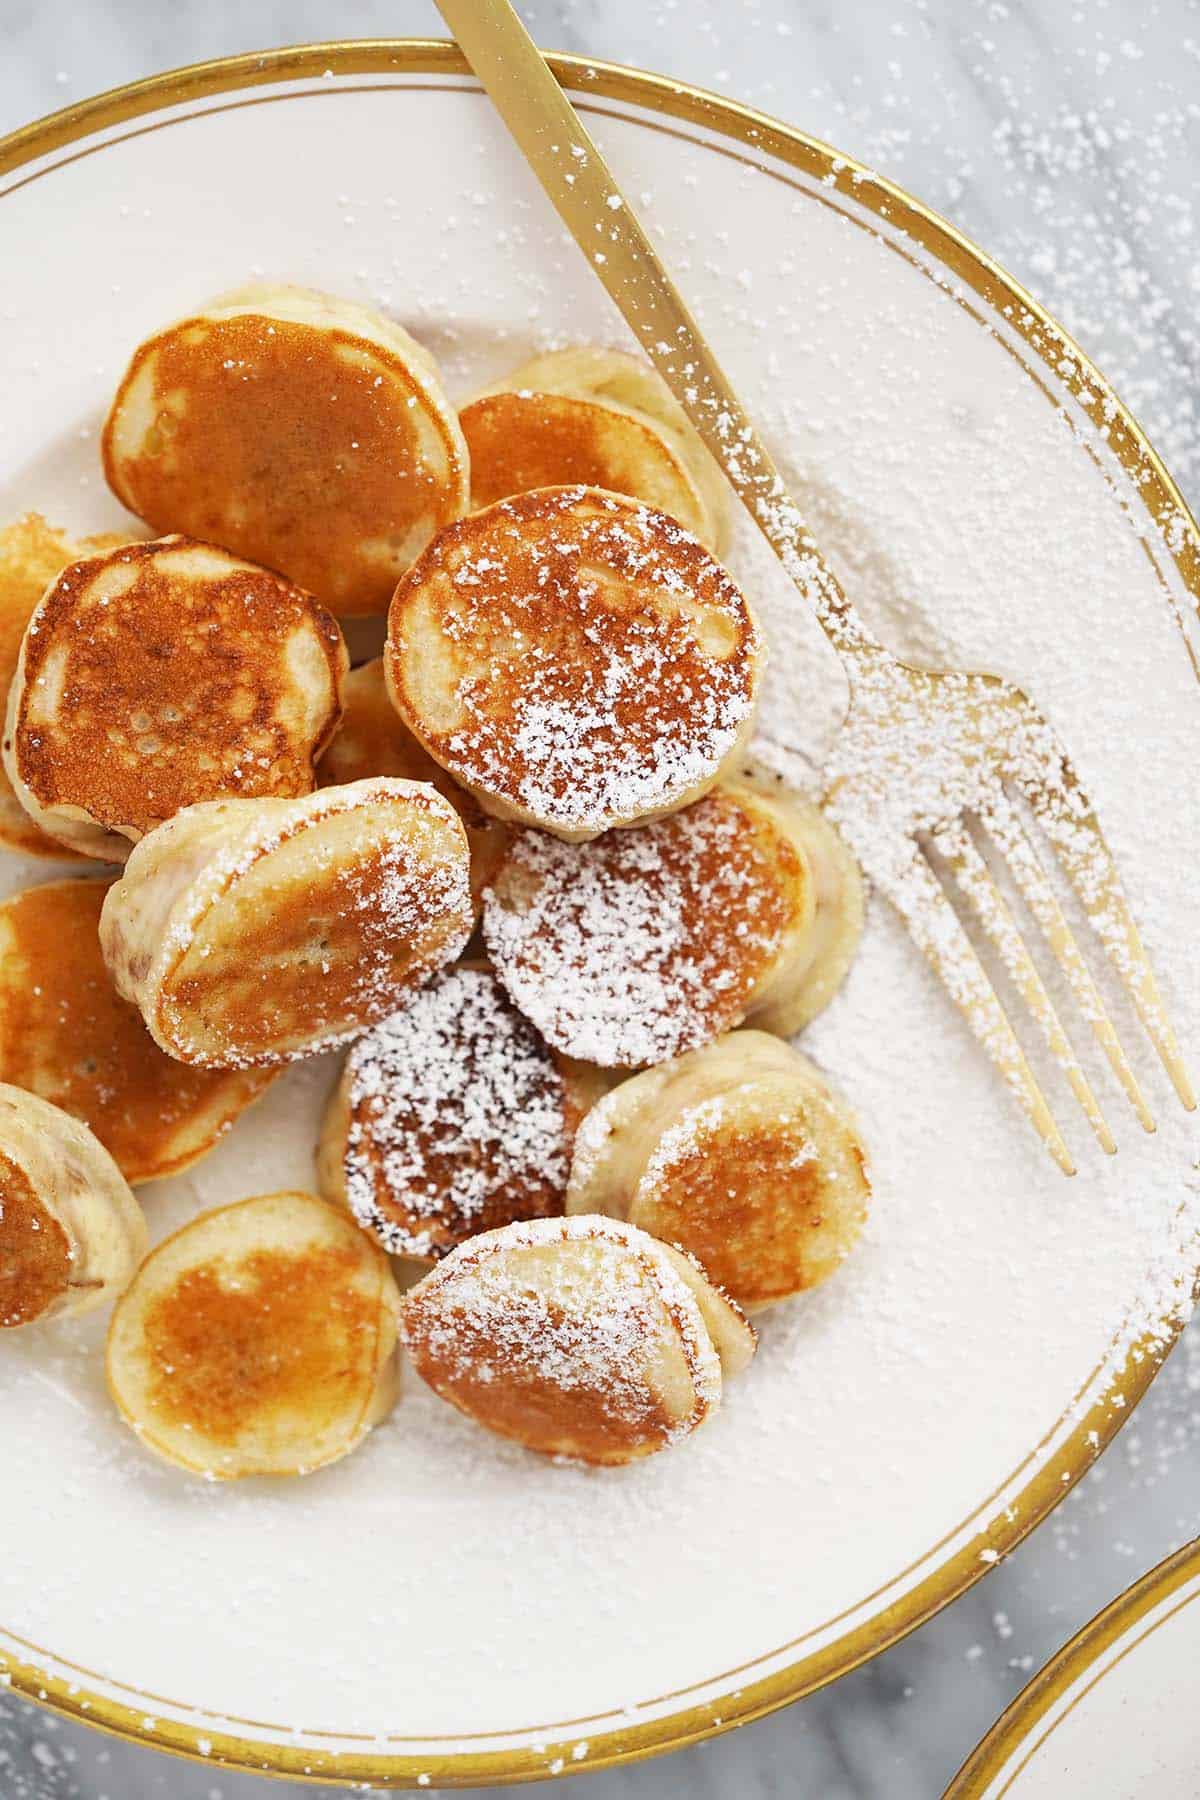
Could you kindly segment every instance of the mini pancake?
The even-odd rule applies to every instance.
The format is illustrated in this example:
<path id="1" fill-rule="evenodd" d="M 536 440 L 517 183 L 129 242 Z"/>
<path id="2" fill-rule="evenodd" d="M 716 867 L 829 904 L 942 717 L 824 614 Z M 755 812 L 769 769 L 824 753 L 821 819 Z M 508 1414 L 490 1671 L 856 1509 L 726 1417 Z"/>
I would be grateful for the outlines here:
<path id="1" fill-rule="evenodd" d="M 428 1262 L 440 1258 L 470 1236 L 515 1220 L 562 1214 L 575 1128 L 605 1085 L 596 1074 L 553 1053 L 509 1001 L 495 975 L 485 967 L 460 966 L 442 973 L 410 999 L 404 1009 L 355 1040 L 329 1106 L 319 1158 L 322 1189 L 327 1198 L 346 1206 L 390 1253 Z"/>
<path id="2" fill-rule="evenodd" d="M 694 1255 L 714 1283 L 749 1309 L 816 1287 L 837 1269 L 857 1243 L 866 1221 L 871 1191 L 864 1152 L 850 1110 L 805 1057 L 769 1034 L 746 1030 L 625 1081 L 597 1103 L 578 1132 L 568 1198 L 570 1215 L 607 1214 L 630 1222 Z"/>
<path id="3" fill-rule="evenodd" d="M 126 1284 L 146 1249 L 146 1226 L 140 1209 L 117 1166 L 86 1126 L 37 1096 L 6 1084 L 0 1087 L 0 1330 L 84 1312 L 107 1302 Z"/>
<path id="4" fill-rule="evenodd" d="M 383 777 L 290 800 L 221 800 L 187 808 L 140 842 L 105 900 L 99 928 L 102 951 L 119 993 L 138 1007 L 156 1043 L 182 1062 L 217 1068 L 272 1065 L 332 1047 L 399 1009 L 413 989 L 462 950 L 473 928 L 467 841 L 461 822 L 451 805 L 428 786 Z"/>
<path id="5" fill-rule="evenodd" d="M 485 391 L 459 413 L 470 456 L 472 504 L 475 509 L 535 488 L 581 484 L 627 495 L 673 517 L 713 550 L 719 552 L 727 527 L 727 485 L 690 421 L 654 368 L 625 352 L 595 348 L 574 348 L 537 357 Z"/>
<path id="6" fill-rule="evenodd" d="M 141 343 L 120 383 L 104 430 L 102 446 L 106 479 L 122 502 L 159 532 L 180 531 L 211 541 L 284 573 L 343 616 L 383 611 L 399 576 L 438 528 L 468 506 L 467 453 L 454 410 L 443 395 L 434 359 L 397 323 L 357 303 L 288 286 L 251 283 Z"/>
<path id="7" fill-rule="evenodd" d="M 84 854 L 110 861 L 124 861 L 131 842 L 188 804 L 229 794 L 249 797 L 305 794 L 315 787 L 315 763 L 340 719 L 340 688 L 348 663 L 338 624 L 304 592 L 273 573 L 194 540 L 176 537 L 124 545 L 67 567 L 50 586 L 28 625 L 10 692 L 4 747 L 4 764 L 20 802 L 46 832 Z"/>
<path id="8" fill-rule="evenodd" d="M 598 1464 L 626 1464 L 680 1442 L 714 1412 L 722 1398 L 723 1379 L 748 1364 L 756 1342 L 748 1323 L 687 1257 L 633 1228 L 604 1218 L 581 1218 L 522 1221 L 482 1234 L 459 1246 L 401 1299 L 401 1337 L 422 1377 L 434 1390 L 484 1427 L 540 1453 Z"/>
<path id="9" fill-rule="evenodd" d="M 510 835 L 508 827 L 484 813 L 477 801 L 428 755 L 399 717 L 388 695 L 380 657 L 350 670 L 343 687 L 343 721 L 320 762 L 317 778 L 322 786 L 343 785 L 374 776 L 391 776 L 432 784 L 457 809 L 466 830 L 471 856 L 471 883 L 477 909 L 481 904 L 482 891 L 496 870 Z"/>
<path id="10" fill-rule="evenodd" d="M 76 544 L 33 512 L 0 530 L 0 693 L 7 695 L 15 675 L 24 633 L 35 608 L 62 569 L 91 550 L 106 550 L 125 540 L 114 537 L 90 538 Z M 66 861 L 75 860 L 72 852 L 39 829 L 14 794 L 6 771 L 0 765 L 0 844 L 19 852 Z"/>
<path id="11" fill-rule="evenodd" d="M 854 856 L 821 809 L 789 789 L 780 777 L 754 764 L 745 764 L 725 788 L 750 815 L 772 825 L 805 866 L 811 898 L 808 928 L 789 936 L 772 970 L 755 989 L 744 1022 L 785 1038 L 793 1036 L 825 1009 L 843 984 L 857 954 L 863 930 L 865 903 L 863 877 Z"/>
<path id="12" fill-rule="evenodd" d="M 584 840 L 619 824 L 668 813 L 704 793 L 737 758 L 750 731 L 764 650 L 750 606 L 726 571 L 674 521 L 631 500 L 590 488 L 555 488 L 520 495 L 445 528 L 398 586 L 390 612 L 385 667 L 389 690 L 400 715 L 431 755 L 498 817 L 541 826 L 568 840 Z"/>
<path id="13" fill-rule="evenodd" d="M 397 1291 L 385 1256 L 346 1216 L 306 1193 L 284 1192 L 250 1199 L 206 1213 L 160 1244 L 144 1262 L 114 1312 L 108 1337 L 107 1377 L 116 1406 L 149 1450 L 187 1470 L 218 1479 L 306 1474 L 352 1451 L 395 1404 L 399 1383 L 396 1337 Z"/>
<path id="14" fill-rule="evenodd" d="M 126 1180 L 135 1184 L 179 1173 L 209 1151 L 274 1077 L 274 1071 L 226 1071 L 189 1068 L 164 1053 L 150 1036 L 136 1008 L 118 995 L 101 955 L 98 924 L 109 883 L 68 878 L 25 890 L 0 903 L 0 1079 L 34 1092 L 85 1123 L 116 1162 Z"/>
<path id="15" fill-rule="evenodd" d="M 485 896 L 483 930 L 490 957 L 510 996 L 557 1050 L 603 1067 L 635 1067 L 664 1060 L 712 1039 L 746 1018 L 760 1019 L 772 1029 L 793 1031 L 831 994 L 852 958 L 861 922 L 861 884 L 854 864 L 820 814 L 791 795 L 732 781 L 665 819 L 573 846 L 538 832 L 517 835 Z"/>

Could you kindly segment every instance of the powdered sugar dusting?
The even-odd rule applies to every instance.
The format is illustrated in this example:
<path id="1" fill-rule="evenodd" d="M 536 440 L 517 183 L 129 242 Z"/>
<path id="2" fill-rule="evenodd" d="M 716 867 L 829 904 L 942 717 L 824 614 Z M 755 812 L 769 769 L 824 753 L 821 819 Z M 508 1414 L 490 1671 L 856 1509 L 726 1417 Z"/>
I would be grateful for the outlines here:
<path id="1" fill-rule="evenodd" d="M 414 996 L 406 1008 L 357 1040 L 349 1055 L 346 1074 L 349 1119 L 344 1163 L 347 1197 L 356 1217 L 393 1254 L 438 1258 L 471 1234 L 517 1219 L 561 1211 L 569 1165 L 565 1084 L 554 1060 L 532 1026 L 515 1011 L 491 971 L 460 967 L 440 976 Z"/>
<path id="2" fill-rule="evenodd" d="M 804 525 L 776 495 L 763 501 L 771 524 L 794 528 L 799 553 L 789 569 L 821 618 L 857 657 L 851 733 L 841 731 L 847 702 L 831 656 L 747 518 L 739 517 L 736 568 L 755 567 L 777 666 L 787 663 L 788 681 L 766 699 L 758 754 L 800 786 L 796 752 L 806 760 L 811 793 L 843 781 L 827 809 L 878 884 L 912 917 L 921 911 L 933 880 L 916 854 L 916 839 L 964 808 L 986 827 L 981 841 L 1089 1075 L 1121 1147 L 1117 1165 L 1127 1170 L 1139 1136 L 1089 1039 L 1100 1017 L 1096 993 L 1073 976 L 1060 978 L 1041 935 L 1057 909 L 1072 925 L 1147 1094 L 1155 1087 L 1154 1054 L 1105 963 L 1136 989 L 1147 1025 L 1161 1037 L 1164 1014 L 1145 985 L 1094 817 L 1057 740 L 1067 743 L 1096 809 L 1161 981 L 1171 966 L 1173 937 L 1163 924 L 1178 852 L 1170 763 L 1187 764 L 1195 732 L 1181 723 L 1195 706 L 1195 634 L 1161 553 L 1183 548 L 1176 511 L 1153 520 L 1130 494 L 1155 479 L 1149 459 L 1140 458 L 1127 480 L 1114 465 L 1109 439 L 1116 411 L 1062 337 L 1015 311 L 1011 315 L 1037 348 L 1053 351 L 1078 403 L 1023 409 L 1017 439 L 1009 404 L 975 412 L 961 382 L 948 397 L 946 449 L 934 450 L 935 426 L 904 392 L 888 405 L 890 414 L 905 406 L 918 462 L 907 480 L 902 443 L 883 452 L 890 482 L 864 479 L 861 448 L 871 435 L 874 395 L 821 421 L 820 439 L 802 401 L 774 391 L 751 409 L 779 446 L 789 489 L 804 502 Z M 1171 1096 L 1150 1107 L 1159 1124 L 1158 1162 L 1122 1179 L 1112 1202 L 1148 1252 L 1135 1298 L 1113 1303 L 1111 1368 L 1150 1342 L 1163 1347 L 1192 1310 L 1198 1206 L 1163 1139 L 1179 1122 Z M 994 684 L 967 675 L 949 688 L 945 727 L 930 737 L 885 665 L 871 667 L 874 633 L 917 666 L 990 668 L 1032 689 L 1052 728 L 1030 708 L 1016 736 Z M 967 459 L 975 486 L 1006 525 L 1003 549 L 989 523 L 987 550 L 929 498 L 949 479 L 953 459 Z M 1135 559 L 1147 549 L 1164 570 L 1163 590 L 1143 610 L 1139 641 L 1111 625 L 1137 581 Z M 1129 529 L 1128 547 L 1113 545 L 1103 571 L 1095 563 L 1093 502 L 1086 485 L 1098 474 Z M 1170 736 L 1156 745 L 1159 776 L 1148 773 L 1149 738 L 1138 695 L 1164 684 L 1173 697 Z M 890 789 L 866 773 L 906 730 L 920 742 L 911 780 Z M 836 615 L 836 600 L 804 550 L 810 530 L 861 610 L 857 631 Z M 1074 474 L 1058 496 L 1055 530 L 1038 531 L 1039 487 L 1051 462 L 1067 467 L 1066 443 L 1074 448 Z M 1073 1146 L 1080 1122 L 1022 1025 L 1023 1046 Z M 937 920 L 925 911 L 924 947 L 938 955 L 961 948 L 962 933 L 949 909 Z M 991 997 L 982 969 L 959 958 L 952 997 L 972 1005 Z M 1007 759 L 964 761 L 957 733 L 972 736 L 1009 744 Z M 812 735 L 796 698 L 822 686 L 837 696 Z M 1025 1002 L 992 960 L 994 985 L 1015 1021 L 1026 1020 Z M 1139 745 L 1138 757 L 1115 767 L 1096 724 L 1102 717 L 1109 737 Z M 1178 1027 L 1188 1018 L 1188 991 L 1176 981 L 1167 1003 Z M 870 1033 L 849 1054 L 865 1072 L 873 1056 Z M 1012 463 L 1003 477 L 988 485 L 982 459 Z M 969 921 L 966 935 L 987 954 L 987 942 Z"/>
<path id="3" fill-rule="evenodd" d="M 617 1221 L 588 1217 L 519 1223 L 472 1240 L 455 1251 L 404 1300 L 400 1332 L 420 1370 L 436 1389 L 499 1429 L 505 1428 L 490 1412 L 489 1389 L 502 1407 L 510 1392 L 539 1395 L 541 1405 L 528 1416 L 532 1434 L 560 1407 L 569 1435 L 577 1401 L 595 1417 L 576 1429 L 612 1438 L 617 1449 L 627 1436 L 660 1447 L 691 1431 L 721 1397 L 720 1362 L 693 1294 L 651 1237 Z M 691 1391 L 683 1407 L 663 1388 L 657 1368 L 664 1344 L 673 1342 L 683 1354 Z"/>
<path id="4" fill-rule="evenodd" d="M 510 994 L 550 1041 L 564 1053 L 608 1067 L 655 1063 L 707 1041 L 738 1022 L 753 991 L 779 954 L 798 898 L 786 890 L 777 870 L 757 842 L 753 825 L 732 795 L 719 791 L 666 818 L 583 845 L 564 844 L 541 833 L 522 833 L 485 898 L 484 931 L 491 956 Z"/>
<path id="5" fill-rule="evenodd" d="M 724 1093 L 711 1096 L 686 1111 L 671 1123 L 656 1141 L 644 1169 L 642 1179 L 648 1188 L 652 1188 L 680 1162 L 700 1151 L 708 1141 L 717 1137 L 730 1109 L 731 1095 Z M 810 1161 L 815 1153 L 811 1141 L 803 1141 L 796 1154 L 804 1161 Z M 779 1123 L 784 1126 L 791 1122 L 791 1114 L 780 1112 Z"/>
<path id="6" fill-rule="evenodd" d="M 155 1002 L 176 1053 L 188 1060 L 235 1068 L 294 1060 L 336 1046 L 397 1009 L 413 986 L 462 951 L 474 926 L 468 857 L 458 817 L 448 802 L 425 786 L 383 777 L 285 802 L 229 802 L 213 804 L 214 852 L 205 860 L 197 847 L 197 871 L 161 941 Z M 213 941 L 239 887 L 292 840 L 305 835 L 303 891 L 297 893 L 296 869 L 247 916 L 241 907 L 237 947 Z M 138 947 L 121 936 L 143 872 L 153 882 L 157 847 L 145 839 L 106 902 L 110 966 L 118 967 Z M 323 822 L 361 810 L 361 824 L 349 840 L 321 830 Z M 371 817 L 370 807 L 401 802 L 392 817 Z M 449 834 L 429 828 L 433 820 L 453 827 Z"/>
<path id="7" fill-rule="evenodd" d="M 446 1733 L 425 1766 L 439 1769 L 469 1730 L 614 1710 L 587 1729 L 599 1758 L 610 1732 L 657 1708 L 648 1697 L 769 1653 L 804 1631 L 823 1647 L 842 1634 L 829 1621 L 884 1589 L 868 1616 L 959 1554 L 1000 1553 L 1128 1410 L 1135 1390 L 1120 1382 L 1091 1441 L 1054 1424 L 1074 1389 L 1098 1395 L 1119 1368 L 1125 1335 L 1097 1378 L 1106 1322 L 1184 1302 L 1194 1259 L 1187 1226 L 1199 1196 L 1183 1124 L 1146 1055 L 1157 1140 L 1144 1139 L 1099 1062 L 1096 1078 L 1121 1144 L 1114 1162 L 1093 1153 L 1074 1184 L 1058 1177 L 885 905 L 873 905 L 858 965 L 804 1044 L 845 1085 L 872 1134 L 879 1202 L 863 1245 L 831 1284 L 767 1317 L 751 1375 L 683 1452 L 598 1479 L 577 1468 L 551 1468 L 476 1428 L 412 1379 L 394 1419 L 363 1450 L 301 1491 L 199 1491 L 115 1451 L 118 1431 L 95 1380 L 97 1334 L 53 1333 L 53 1343 L 5 1346 L 4 1437 L 37 1582 L 17 1558 L 0 1567 L 0 1617 L 29 1616 L 29 1636 L 157 1690 L 279 1722 L 377 1733 L 382 1761 L 405 1694 L 404 1727 Z M 824 548 L 873 627 L 903 654 L 1030 681 L 1087 775 L 1173 1006 L 1196 1039 L 1186 868 L 1196 842 L 1196 690 L 1142 544 L 1100 488 L 1042 367 L 1048 398 L 950 297 L 961 281 L 941 270 L 944 292 L 904 260 L 919 249 L 892 213 L 871 241 L 847 216 L 853 202 L 835 188 L 798 193 L 769 175 L 624 119 L 592 115 Z M 511 189 L 495 181 L 497 142 L 477 96 L 427 96 L 431 116 L 470 110 L 415 215 L 409 193 L 379 187 L 368 137 L 393 128 L 396 93 L 294 105 L 309 144 L 317 111 L 335 116 L 322 140 L 358 223 L 335 212 L 325 158 L 311 158 L 315 184 L 273 220 L 295 266 L 338 269 L 446 350 L 459 394 L 551 342 L 605 341 L 614 330 L 592 280 L 516 165 Z M 1185 308 L 1166 364 L 1150 323 L 1153 284 L 1123 307 L 1118 282 L 1136 272 L 1180 189 L 1187 156 L 1176 130 L 1145 168 L 1145 135 L 1108 93 L 1095 128 L 1118 134 L 1099 226 L 1062 192 L 1072 133 L 1057 120 L 1086 107 L 1095 33 L 1117 30 L 1113 10 L 1077 28 L 1084 60 L 1061 91 L 1059 62 L 1010 5 L 1010 30 L 1024 32 L 1057 112 L 1028 170 L 997 142 L 1001 172 L 1026 194 L 1021 243 L 1068 240 L 1082 300 L 1087 268 L 1106 259 L 1114 217 L 1148 215 L 1132 236 L 1133 272 L 1113 264 L 1100 314 L 1111 343 L 1131 319 L 1183 432 L 1192 416 Z M 109 371 L 95 380 L 81 361 L 68 381 L 28 297 L 67 307 L 72 251 L 49 235 L 8 273 L 14 415 L 35 422 L 11 447 L 16 506 L 48 458 L 71 446 L 79 404 L 101 407 L 130 327 L 120 303 L 78 315 L 88 357 Z M 748 522 L 728 560 L 762 612 L 778 677 L 767 719 L 772 749 L 808 748 L 817 719 L 838 723 L 839 673 L 810 616 Z M 321 1096 L 304 1068 L 288 1072 L 217 1153 L 153 1195 L 153 1229 L 200 1206 L 283 1182 L 305 1184 L 293 1118 L 316 1120 Z M 978 151 L 979 107 L 917 117 L 901 92 L 883 117 L 883 165 L 916 186 L 962 137 L 958 203 L 948 176 L 930 197 L 996 243 Z M 1177 1402 L 1153 1430 L 1145 1412 L 1103 1458 L 1100 1504 L 1138 1460 L 1126 1506 L 1157 1513 L 1160 1529 L 1184 1530 L 1168 1493 L 1145 1490 L 1172 1417 L 1187 1440 L 1186 1367 L 1164 1372 Z M 1004 67 L 1002 7 L 974 7 L 964 59 L 993 83 Z M 136 1565 L 156 1603 L 114 1636 L 112 1570 Z M 102 489 L 92 446 L 46 503 L 68 520 Z M 838 118 L 818 96 L 821 135 L 859 139 L 869 130 L 871 69 Z M 98 296 L 130 268 L 116 263 L 141 245 L 132 225 L 94 237 Z M 1084 1511 L 1068 1502 L 1030 1552 L 1075 1559 Z M 886 40 L 913 80 L 930 62 L 930 29 L 905 14 L 906 37 Z M 740 18 L 717 21 L 734 91 L 745 91 Z M 8 197 L 5 208 L 87 178 L 93 156 Z M 251 1598 L 254 1654 L 229 1631 L 229 1584 Z M 697 1628 L 697 1593 L 712 1599 L 722 1657 Z M 102 1522 L 103 1556 L 55 1554 Z M 1111 1516 L 1092 1541 L 1109 1550 L 1102 1578 L 1120 1587 Z M 228 209 L 226 261 L 257 255 Z M 290 104 L 261 109 L 287 157 Z M 172 153 L 169 130 L 143 172 L 158 203 L 158 167 Z M 752 1519 L 729 1582 L 730 1520 Z M 736 1718 L 740 1702 L 719 1685 L 706 1716 Z M 991 87 L 1003 117 L 1025 107 L 1025 94 Z M 426 1554 L 380 1555 L 380 1539 L 421 1542 Z M 654 17 L 639 63 L 665 58 Z M 587 1618 L 586 1658 L 562 1654 Z M 1145 527 L 1136 477 L 1118 479 Z M 220 1568 L 230 1577 L 198 1586 L 195 1569 Z"/>
<path id="8" fill-rule="evenodd" d="M 584 488 L 545 489 L 501 503 L 442 533 L 400 589 L 392 616 L 392 667 L 423 740 L 465 785 L 501 799 L 548 828 L 592 833 L 674 803 L 714 776 L 750 726 L 762 649 L 750 610 L 734 582 L 690 534 L 668 517 L 632 501 Z M 441 639 L 438 655 L 455 669 L 433 717 L 414 673 L 431 654 L 425 640 L 432 630 Z"/>

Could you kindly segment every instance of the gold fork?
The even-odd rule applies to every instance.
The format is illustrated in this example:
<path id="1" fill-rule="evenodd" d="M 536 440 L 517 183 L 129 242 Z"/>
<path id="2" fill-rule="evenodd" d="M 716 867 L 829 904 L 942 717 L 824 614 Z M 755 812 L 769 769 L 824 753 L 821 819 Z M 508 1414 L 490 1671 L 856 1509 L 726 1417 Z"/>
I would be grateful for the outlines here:
<path id="1" fill-rule="evenodd" d="M 1035 816 L 1130 997 L 1185 1107 L 1196 1103 L 1177 1042 L 1098 821 L 1065 748 L 1027 694 L 994 675 L 918 669 L 898 660 L 869 633 L 823 559 L 761 441 L 597 149 L 508 0 L 437 0 L 443 16 L 542 186 L 646 352 L 686 411 L 838 652 L 851 684 L 848 714 L 827 768 L 825 809 L 903 921 L 1066 1174 L 1075 1173 L 1070 1153 L 991 982 L 948 898 L 938 867 L 944 866 L 1007 970 L 1106 1152 L 1116 1149 L 1106 1120 L 980 843 L 1000 854 L 1143 1127 L 1155 1129 L 1142 1090 L 1022 817 L 1022 807 Z"/>

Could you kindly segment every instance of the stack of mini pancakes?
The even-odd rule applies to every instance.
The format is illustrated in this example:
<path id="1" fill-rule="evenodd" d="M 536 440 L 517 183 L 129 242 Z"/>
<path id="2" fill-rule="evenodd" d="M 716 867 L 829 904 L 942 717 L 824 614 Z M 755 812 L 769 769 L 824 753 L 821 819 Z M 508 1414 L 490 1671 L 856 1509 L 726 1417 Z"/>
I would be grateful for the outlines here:
<path id="1" fill-rule="evenodd" d="M 204 1476 L 304 1473 L 347 1454 L 398 1400 L 400 1345 L 432 1388 L 481 1424 L 540 1453 L 621 1464 L 676 1443 L 704 1422 L 757 1343 L 746 1314 L 831 1276 L 862 1234 L 870 1195 L 864 1153 L 846 1105 L 788 1040 L 831 1000 L 851 964 L 862 926 L 858 869 L 819 810 L 747 760 L 765 646 L 750 603 L 718 559 L 727 526 L 724 481 L 655 372 L 624 352 L 579 348 L 543 355 L 454 411 L 432 359 L 398 324 L 359 305 L 296 289 L 257 285 L 224 297 L 137 347 L 102 436 L 105 473 L 116 496 L 156 535 L 73 543 L 33 516 L 0 534 L 0 679 L 10 682 L 0 787 L 0 842 L 79 867 L 0 904 L 0 1329 L 23 1328 L 115 1300 L 106 1361 L 114 1401 L 149 1449 Z M 288 1061 L 347 1046 L 317 1150 L 320 1190 L 232 1198 L 151 1250 L 134 1186 L 176 1172 L 206 1153 Z"/>

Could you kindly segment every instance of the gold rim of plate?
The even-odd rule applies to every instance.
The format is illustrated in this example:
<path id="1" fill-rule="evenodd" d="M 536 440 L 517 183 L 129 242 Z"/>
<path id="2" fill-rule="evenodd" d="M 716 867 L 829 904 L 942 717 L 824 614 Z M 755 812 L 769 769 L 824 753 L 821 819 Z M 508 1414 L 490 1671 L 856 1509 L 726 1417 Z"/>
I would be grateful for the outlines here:
<path id="1" fill-rule="evenodd" d="M 965 1524 L 980 1522 L 971 1538 L 891 1603 L 883 1590 L 852 1609 L 880 1603 L 874 1614 L 824 1646 L 755 1681 L 753 1664 L 709 1679 L 728 1682 L 725 1694 L 643 1722 L 619 1713 L 544 1727 L 532 1746 L 409 1753 L 385 1750 L 382 1739 L 349 1740 L 355 1747 L 334 1751 L 308 1745 L 288 1728 L 247 1721 L 290 1742 L 232 1736 L 214 1716 L 210 1727 L 154 1717 L 155 1696 L 131 1706 L 87 1687 L 104 1676 L 80 1669 L 80 1682 L 66 1680 L 0 1649 L 0 1679 L 23 1696 L 112 1734 L 209 1763 L 316 1782 L 413 1787 L 466 1787 L 595 1770 L 684 1747 L 764 1715 L 833 1681 L 892 1645 L 963 1592 L 1044 1518 L 1104 1449 L 1141 1398 L 1166 1354 L 1162 1340 L 1137 1346 L 1122 1373 L 1078 1418 L 1070 1435 L 1015 1495 L 999 1500 L 1058 1431 L 1061 1421 Z M 954 297 L 975 313 L 972 297 L 1003 316 L 1062 391 L 1063 379 L 1137 485 L 1162 547 L 1200 607 L 1200 534 L 1181 495 L 1136 421 L 1074 341 L 1013 278 L 944 218 L 868 168 L 798 129 L 736 102 L 647 71 L 570 55 L 550 54 L 547 60 L 564 87 L 589 99 L 625 104 L 732 141 L 756 158 L 766 158 L 821 181 L 827 191 L 906 234 L 963 284 Z M 337 40 L 201 62 L 134 82 L 75 104 L 0 138 L 0 177 L 112 126 L 213 96 L 331 75 L 463 77 L 471 73 L 456 44 L 434 39 Z M 573 1761 L 570 1750 L 586 1737 L 587 1758 Z M 534 1728 L 518 1727 L 494 1737 L 522 1735 Z M 1170 1326 L 1167 1347 L 1172 1346 L 1181 1327 Z"/>
<path id="2" fill-rule="evenodd" d="M 964 1763 L 946 1790 L 943 1800 L 981 1800 L 1001 1775 L 1009 1778 L 991 1799 L 1001 1800 L 1060 1724 L 1143 1640 L 1185 1606 L 1200 1598 L 1200 1589 L 1186 1596 L 1174 1609 L 1134 1639 L 1096 1675 L 1033 1743 L 1029 1743 L 1042 1720 L 1065 1694 L 1082 1683 L 1091 1667 L 1177 1591 L 1195 1582 L 1200 1573 L 1200 1542 L 1198 1538 L 1167 1557 L 1115 1598 L 1060 1649 L 1016 1697 Z"/>

